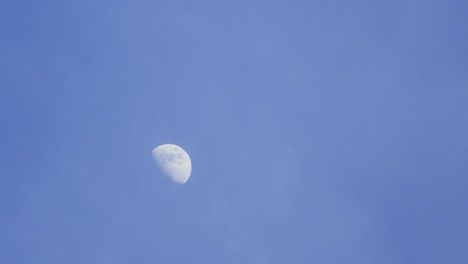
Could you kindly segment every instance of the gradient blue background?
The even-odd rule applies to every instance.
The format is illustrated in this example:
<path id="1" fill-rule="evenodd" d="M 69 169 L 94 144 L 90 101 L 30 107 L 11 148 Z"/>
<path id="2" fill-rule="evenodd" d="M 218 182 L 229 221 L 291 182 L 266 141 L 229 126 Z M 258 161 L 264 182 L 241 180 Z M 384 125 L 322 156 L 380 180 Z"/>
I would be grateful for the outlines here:
<path id="1" fill-rule="evenodd" d="M 0 264 L 21 263 L 113 264 L 118 263 L 421 263 L 468 264 L 468 1 L 381 1 L 152 1 L 108 0 L 64 1 L 0 0 Z M 192 156 L 193 174 L 186 185 L 177 185 L 159 174 L 152 160 L 151 149 L 166 142 L 180 145 Z"/>

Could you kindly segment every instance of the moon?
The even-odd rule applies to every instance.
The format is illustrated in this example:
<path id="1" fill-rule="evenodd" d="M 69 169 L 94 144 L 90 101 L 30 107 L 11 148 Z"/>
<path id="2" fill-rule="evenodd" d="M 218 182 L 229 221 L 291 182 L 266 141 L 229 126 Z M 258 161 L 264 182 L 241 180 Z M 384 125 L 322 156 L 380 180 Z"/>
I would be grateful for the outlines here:
<path id="1" fill-rule="evenodd" d="M 167 176 L 173 181 L 179 184 L 185 184 L 188 180 L 190 176 L 191 172 L 191 161 L 189 156 L 185 150 L 178 146 L 173 144 L 163 144 L 153 149 L 152 154 L 154 160 L 157 165 L 161 170 Z"/>

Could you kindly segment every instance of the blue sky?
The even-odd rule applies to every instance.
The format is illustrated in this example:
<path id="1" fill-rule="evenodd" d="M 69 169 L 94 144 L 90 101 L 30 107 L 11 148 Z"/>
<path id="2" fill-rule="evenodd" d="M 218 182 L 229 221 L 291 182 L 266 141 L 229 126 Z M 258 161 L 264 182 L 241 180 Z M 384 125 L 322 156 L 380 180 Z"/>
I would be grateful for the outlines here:
<path id="1" fill-rule="evenodd" d="M 0 263 L 328 263 L 468 263 L 468 3 L 467 1 L 220 1 L 7 1 L 0 2 L 0 121 L 1 125 L 0 208 Z M 186 185 L 176 185 L 158 173 L 151 156 L 152 148 L 167 143 L 179 144 L 191 155 L 193 171 Z"/>

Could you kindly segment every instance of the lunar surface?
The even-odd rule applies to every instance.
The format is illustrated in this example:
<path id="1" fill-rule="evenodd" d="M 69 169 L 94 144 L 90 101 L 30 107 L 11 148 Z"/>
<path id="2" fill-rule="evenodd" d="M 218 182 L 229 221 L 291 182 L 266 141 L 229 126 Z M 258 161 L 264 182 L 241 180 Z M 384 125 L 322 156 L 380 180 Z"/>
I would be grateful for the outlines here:
<path id="1" fill-rule="evenodd" d="M 189 156 L 185 150 L 178 146 L 173 144 L 165 144 L 157 147 L 152 151 L 152 155 L 155 162 L 162 172 L 175 182 L 179 184 L 183 184 L 187 182 L 190 176 L 191 172 L 191 161 Z"/>

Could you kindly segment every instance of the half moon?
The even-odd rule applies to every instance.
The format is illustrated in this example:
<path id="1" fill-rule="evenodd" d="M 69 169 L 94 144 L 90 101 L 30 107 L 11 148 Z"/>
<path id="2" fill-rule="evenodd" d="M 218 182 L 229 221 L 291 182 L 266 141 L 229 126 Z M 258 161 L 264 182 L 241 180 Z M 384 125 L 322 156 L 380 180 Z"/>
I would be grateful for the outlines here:
<path id="1" fill-rule="evenodd" d="M 173 144 L 165 144 L 157 147 L 152 151 L 152 155 L 155 162 L 164 174 L 166 174 L 170 179 L 179 184 L 185 184 L 188 180 L 190 176 L 191 172 L 191 161 L 189 156 L 185 150 L 178 146 Z"/>

